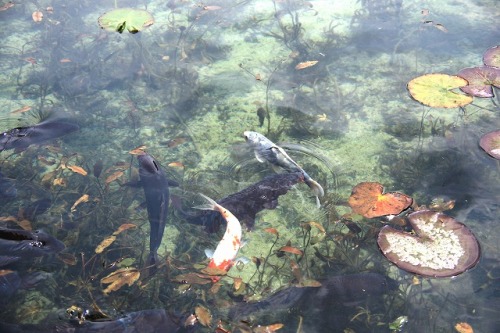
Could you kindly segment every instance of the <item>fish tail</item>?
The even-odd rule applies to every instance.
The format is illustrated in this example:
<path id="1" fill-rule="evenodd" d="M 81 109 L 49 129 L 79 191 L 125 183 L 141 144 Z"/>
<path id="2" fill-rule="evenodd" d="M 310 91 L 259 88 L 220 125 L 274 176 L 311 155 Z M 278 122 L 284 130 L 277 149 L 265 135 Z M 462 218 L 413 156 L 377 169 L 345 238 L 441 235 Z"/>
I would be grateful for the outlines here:
<path id="1" fill-rule="evenodd" d="M 201 193 L 198 194 L 203 197 L 207 202 L 208 203 L 201 205 L 193 207 L 196 209 L 205 210 L 218 210 L 217 208 L 219 205 L 212 199 L 205 195 Z"/>
<path id="2" fill-rule="evenodd" d="M 157 265 L 158 261 L 158 255 L 154 252 L 150 252 L 146 261 L 147 273 L 147 277 L 149 278 L 153 276 L 157 271 L 158 269 Z"/>
<path id="3" fill-rule="evenodd" d="M 323 197 L 324 195 L 324 190 L 320 184 L 311 178 L 310 177 L 305 179 L 305 182 L 311 189 L 317 197 Z"/>

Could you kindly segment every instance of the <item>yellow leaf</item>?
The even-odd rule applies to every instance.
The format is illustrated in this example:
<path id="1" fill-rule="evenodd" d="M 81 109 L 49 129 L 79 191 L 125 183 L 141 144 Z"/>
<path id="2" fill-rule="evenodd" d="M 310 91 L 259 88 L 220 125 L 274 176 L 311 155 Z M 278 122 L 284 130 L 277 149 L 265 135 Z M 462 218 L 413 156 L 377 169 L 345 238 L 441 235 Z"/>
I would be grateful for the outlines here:
<path id="1" fill-rule="evenodd" d="M 130 223 L 126 223 L 124 224 L 123 224 L 112 234 L 115 235 L 115 236 L 128 229 L 132 228 L 136 228 L 137 226 L 134 224 Z"/>
<path id="2" fill-rule="evenodd" d="M 103 291 L 106 295 L 112 291 L 116 291 L 126 284 L 130 286 L 138 280 L 140 276 L 140 271 L 132 267 L 127 268 L 121 268 L 105 277 L 101 279 L 101 283 L 106 284 L 111 284 Z"/>
<path id="3" fill-rule="evenodd" d="M 212 316 L 209 310 L 206 308 L 200 305 L 195 308 L 195 313 L 196 317 L 202 326 L 210 326 L 211 324 Z"/>
<path id="4" fill-rule="evenodd" d="M 100 254 L 116 240 L 116 236 L 113 235 L 106 238 L 96 247 L 95 252 L 95 253 Z"/>
<path id="5" fill-rule="evenodd" d="M 83 202 L 88 202 L 89 198 L 89 196 L 88 194 L 84 194 L 77 200 L 75 202 L 71 208 L 71 212 L 74 212 L 76 210 L 76 206 Z"/>
<path id="6" fill-rule="evenodd" d="M 67 168 L 74 172 L 82 175 L 85 176 L 87 175 L 87 172 L 81 167 L 75 165 L 69 166 L 68 164 Z"/>
<path id="7" fill-rule="evenodd" d="M 319 62 L 317 61 L 304 61 L 306 62 L 301 62 L 296 65 L 295 68 L 297 70 L 299 70 L 304 69 L 315 65 Z"/>

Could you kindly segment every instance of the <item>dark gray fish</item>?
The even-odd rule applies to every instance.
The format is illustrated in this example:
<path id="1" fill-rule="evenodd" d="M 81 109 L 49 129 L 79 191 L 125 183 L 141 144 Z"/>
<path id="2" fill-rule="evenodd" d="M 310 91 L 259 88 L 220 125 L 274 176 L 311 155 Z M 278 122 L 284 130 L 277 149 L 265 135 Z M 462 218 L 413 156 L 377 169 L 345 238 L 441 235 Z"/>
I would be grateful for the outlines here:
<path id="1" fill-rule="evenodd" d="M 15 182 L 12 180 L 6 177 L 0 172 L 0 199 L 11 199 L 16 197 L 17 195 L 17 190 L 15 186 Z"/>
<path id="2" fill-rule="evenodd" d="M 299 172 L 291 173 L 277 174 L 269 176 L 237 193 L 232 194 L 216 202 L 231 212 L 241 223 L 245 223 L 248 228 L 252 228 L 255 222 L 256 214 L 265 209 L 275 209 L 278 204 L 278 200 L 279 196 L 284 195 L 296 184 L 304 181 L 303 173 Z M 190 223 L 204 226 L 208 232 L 217 232 L 222 224 L 225 224 L 225 220 L 218 211 L 204 211 L 196 214 L 192 214 L 185 212 L 180 208 L 180 203 L 173 201 L 184 218 Z"/>
<path id="3" fill-rule="evenodd" d="M 65 118 L 50 118 L 43 121 L 38 124 L 31 126 L 15 128 L 0 134 L 0 151 L 11 149 L 21 150 L 21 151 L 34 144 L 41 144 L 48 141 L 65 135 L 79 129 L 79 126 L 70 120 Z"/>
<path id="4" fill-rule="evenodd" d="M 50 276 L 50 273 L 44 272 L 32 272 L 23 277 L 19 275 L 18 271 L 7 270 L 3 270 L 3 272 L 0 276 L 0 295 L 3 300 L 5 300 L 4 304 L 5 304 L 12 300 L 11 298 L 20 288 L 25 289 L 31 288 L 35 286 L 40 282 L 46 279 Z"/>
<path id="5" fill-rule="evenodd" d="M 370 296 L 379 296 L 387 293 L 392 290 L 396 289 L 398 285 L 395 281 L 377 273 L 360 273 L 338 276 L 334 276 L 320 281 L 322 287 L 298 287 L 292 286 L 278 291 L 267 298 L 257 302 L 243 303 L 232 306 L 229 313 L 229 318 L 234 319 L 243 318 L 258 312 L 286 310 L 296 307 L 303 311 L 318 310 L 325 308 L 327 304 L 332 303 L 339 304 L 343 306 L 352 306 L 366 299 Z"/>
<path id="6" fill-rule="evenodd" d="M 42 214 L 48 210 L 52 204 L 52 203 L 51 199 L 47 198 L 43 198 L 35 201 L 31 203 L 25 208 L 23 210 L 22 214 L 25 219 L 32 220 L 36 218 L 37 216 Z"/>
<path id="7" fill-rule="evenodd" d="M 145 196 L 149 222 L 150 224 L 150 253 L 147 261 L 147 265 L 151 266 L 150 275 L 156 271 L 157 252 L 162 240 L 167 220 L 169 200 L 169 182 L 166 177 L 164 172 L 152 156 L 148 154 L 138 155 L 140 182 L 143 188 Z"/>
<path id="8" fill-rule="evenodd" d="M 0 331 L 4 333 L 37 333 L 41 332 L 52 333 L 142 333 L 178 332 L 181 326 L 183 319 L 173 318 L 163 309 L 152 309 L 128 313 L 120 318 L 113 320 L 98 322 L 85 321 L 81 325 L 77 322 L 71 323 L 56 323 L 52 325 L 48 323 L 35 324 L 16 324 L 0 323 Z"/>
<path id="9" fill-rule="evenodd" d="M 4 256 L 12 256 L 26 258 L 36 257 L 58 253 L 64 249 L 65 245 L 60 241 L 41 230 L 32 231 L 17 229 L 0 228 L 0 253 Z"/>
<path id="10" fill-rule="evenodd" d="M 260 133 L 249 131 L 245 131 L 244 134 L 246 141 L 252 148 L 257 160 L 262 163 L 268 161 L 273 167 L 280 167 L 289 172 L 300 172 L 303 174 L 305 183 L 310 187 L 314 194 L 318 197 L 324 196 L 324 191 L 321 185 L 309 176 L 286 152 L 280 147 Z"/>

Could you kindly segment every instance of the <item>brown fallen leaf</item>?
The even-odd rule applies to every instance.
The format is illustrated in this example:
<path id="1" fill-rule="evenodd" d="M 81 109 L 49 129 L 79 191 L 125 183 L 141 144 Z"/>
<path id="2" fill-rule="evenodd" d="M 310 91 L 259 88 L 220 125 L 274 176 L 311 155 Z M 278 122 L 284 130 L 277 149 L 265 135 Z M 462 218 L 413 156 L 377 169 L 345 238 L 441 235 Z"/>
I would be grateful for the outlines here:
<path id="1" fill-rule="evenodd" d="M 64 253 L 58 253 L 57 258 L 64 262 L 66 264 L 71 266 L 76 265 L 77 261 L 77 259 L 73 254 L 69 253 Z"/>
<path id="2" fill-rule="evenodd" d="M 121 177 L 124 173 L 123 171 L 117 171 L 115 172 L 106 178 L 105 183 L 106 185 L 116 180 Z"/>
<path id="3" fill-rule="evenodd" d="M 269 233 L 274 235 L 279 236 L 279 234 L 277 230 L 278 229 L 272 228 L 266 228 L 263 230 Z"/>
<path id="4" fill-rule="evenodd" d="M 146 147 L 145 145 L 142 145 L 135 148 L 130 151 L 129 150 L 129 154 L 136 155 L 143 155 L 145 153 Z"/>
<path id="5" fill-rule="evenodd" d="M 116 236 L 112 235 L 103 240 L 96 248 L 95 251 L 95 253 L 100 254 L 116 240 Z"/>
<path id="6" fill-rule="evenodd" d="M 67 184 L 64 178 L 57 178 L 53 180 L 53 185 L 56 186 L 60 186 L 65 187 Z"/>
<path id="7" fill-rule="evenodd" d="M 76 207 L 81 203 L 86 202 L 88 202 L 89 198 L 89 196 L 88 194 L 84 194 L 77 200 L 75 202 L 72 206 L 70 210 L 72 212 L 76 211 Z"/>
<path id="8" fill-rule="evenodd" d="M 178 161 L 174 161 L 176 162 L 172 162 L 167 165 L 170 167 L 175 167 L 183 169 L 186 166 L 182 165 L 184 164 Z"/>
<path id="9" fill-rule="evenodd" d="M 138 227 L 134 224 L 130 223 L 126 223 L 121 225 L 120 225 L 118 229 L 114 232 L 113 233 L 112 235 L 116 236 L 122 232 L 131 228 L 135 228 Z"/>
<path id="10" fill-rule="evenodd" d="M 233 278 L 233 283 L 234 289 L 235 291 L 239 290 L 243 282 L 242 278 L 236 277 Z"/>
<path id="11" fill-rule="evenodd" d="M 13 7 L 14 5 L 15 4 L 11 1 L 8 2 L 2 6 L 0 7 L 0 11 L 4 11 L 8 9 Z"/>
<path id="12" fill-rule="evenodd" d="M 280 251 L 294 254 L 299 255 L 303 255 L 303 251 L 300 250 L 294 247 L 290 246 L 283 246 L 277 251 Z"/>
<path id="13" fill-rule="evenodd" d="M 63 58 L 58 61 L 61 63 L 71 63 L 72 61 L 71 59 L 67 58 Z"/>
<path id="14" fill-rule="evenodd" d="M 32 18 L 34 22 L 41 22 L 43 18 L 43 13 L 40 11 L 36 11 L 32 13 Z"/>
<path id="15" fill-rule="evenodd" d="M 111 273 L 105 277 L 101 279 L 101 283 L 106 284 L 110 284 L 103 292 L 108 295 L 111 291 L 116 291 L 126 284 L 131 287 L 140 277 L 140 271 L 132 267 L 127 268 L 121 268 L 116 271 Z"/>
<path id="16" fill-rule="evenodd" d="M 31 106 L 25 106 L 21 108 L 13 111 L 12 110 L 11 114 L 22 113 L 26 112 L 30 110 L 31 110 Z"/>
<path id="17" fill-rule="evenodd" d="M 469 324 L 465 322 L 460 322 L 455 325 L 455 330 L 460 333 L 472 333 L 474 332 L 472 326 Z"/>
<path id="18" fill-rule="evenodd" d="M 278 323 L 274 324 L 273 324 L 265 326 L 259 326 L 255 327 L 252 331 L 254 333 L 272 333 L 284 327 L 284 324 Z"/>
<path id="19" fill-rule="evenodd" d="M 315 65 L 319 62 L 314 60 L 315 61 L 307 61 L 298 63 L 295 67 L 296 70 L 301 70 Z"/>
<path id="20" fill-rule="evenodd" d="M 87 171 L 86 171 L 81 167 L 74 165 L 67 165 L 66 167 L 72 171 L 74 172 L 82 175 L 85 176 L 87 175 Z"/>
<path id="21" fill-rule="evenodd" d="M 211 325 L 212 317 L 212 316 L 209 310 L 203 306 L 200 305 L 195 308 L 195 313 L 196 317 L 200 323 L 202 325 L 207 327 Z"/>

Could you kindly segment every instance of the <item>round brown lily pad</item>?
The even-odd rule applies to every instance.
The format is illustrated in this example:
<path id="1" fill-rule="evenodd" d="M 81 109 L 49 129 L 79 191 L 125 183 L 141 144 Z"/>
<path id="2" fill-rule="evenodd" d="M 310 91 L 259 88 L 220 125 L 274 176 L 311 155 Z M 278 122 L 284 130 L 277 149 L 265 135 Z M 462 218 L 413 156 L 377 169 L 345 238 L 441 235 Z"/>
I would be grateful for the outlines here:
<path id="1" fill-rule="evenodd" d="M 400 268 L 406 271 L 428 277 L 450 277 L 460 274 L 476 265 L 480 257 L 480 246 L 474 235 L 465 225 L 442 213 L 426 210 L 411 213 L 408 218 L 415 234 L 397 230 L 388 225 L 383 227 L 379 233 L 377 241 L 380 249 L 385 257 Z"/>
<path id="2" fill-rule="evenodd" d="M 494 96 L 493 94 L 492 85 L 500 88 L 500 68 L 498 68 L 487 66 L 477 67 L 465 68 L 459 71 L 458 75 L 468 81 L 468 85 L 460 88 L 463 92 L 476 97 L 485 98 L 489 98 Z"/>
<path id="3" fill-rule="evenodd" d="M 474 99 L 470 96 L 457 93 L 451 90 L 465 86 L 469 83 L 466 80 L 458 76 L 454 76 L 445 74 L 434 73 L 432 74 L 427 74 L 413 79 L 407 84 L 407 88 L 412 98 L 424 105 L 432 107 L 445 108 L 451 108 L 463 106 L 470 104 Z"/>
<path id="4" fill-rule="evenodd" d="M 481 148 L 488 154 L 494 158 L 500 160 L 500 130 L 498 130 L 486 134 L 482 136 L 479 143 Z"/>
<path id="5" fill-rule="evenodd" d="M 496 67 L 500 68 L 500 46 L 496 46 L 489 49 L 484 53 L 483 58 L 483 63 L 488 66 Z"/>
<path id="6" fill-rule="evenodd" d="M 367 218 L 371 218 L 394 214 L 398 214 L 409 207 L 413 202 L 412 198 L 402 193 L 396 192 L 383 193 L 383 185 L 377 182 L 362 182 L 354 187 L 348 202 L 354 212 L 362 215 Z"/>

